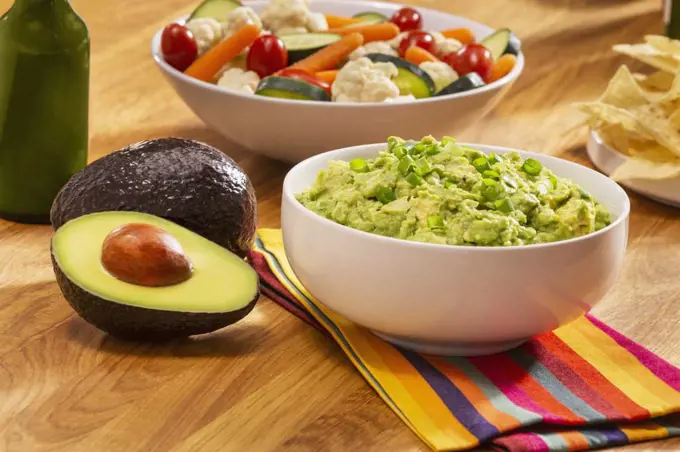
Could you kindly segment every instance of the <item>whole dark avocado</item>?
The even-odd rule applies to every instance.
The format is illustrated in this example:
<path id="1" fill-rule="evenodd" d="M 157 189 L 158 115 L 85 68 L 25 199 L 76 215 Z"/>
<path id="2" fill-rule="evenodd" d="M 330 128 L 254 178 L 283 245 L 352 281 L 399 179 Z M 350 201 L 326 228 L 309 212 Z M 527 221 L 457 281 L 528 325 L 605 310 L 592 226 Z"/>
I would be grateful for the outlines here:
<path id="1" fill-rule="evenodd" d="M 197 141 L 177 138 L 162 138 L 133 144 L 95 161 L 77 173 L 68 181 L 55 198 L 51 211 L 51 222 L 55 231 L 68 221 L 87 214 L 108 211 L 135 211 L 158 216 L 174 222 L 224 247 L 243 258 L 251 248 L 254 240 L 257 224 L 257 205 L 253 186 L 244 171 L 228 156 L 211 146 Z"/>

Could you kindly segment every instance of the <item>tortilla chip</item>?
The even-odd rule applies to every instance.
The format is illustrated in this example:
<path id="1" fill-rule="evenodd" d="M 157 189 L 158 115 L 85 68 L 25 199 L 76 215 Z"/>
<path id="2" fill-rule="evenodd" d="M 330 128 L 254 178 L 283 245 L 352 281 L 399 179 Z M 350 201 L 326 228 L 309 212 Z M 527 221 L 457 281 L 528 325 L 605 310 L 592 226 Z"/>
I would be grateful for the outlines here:
<path id="1" fill-rule="evenodd" d="M 666 114 L 654 105 L 651 105 L 640 110 L 640 114 L 636 115 L 639 125 L 660 145 L 666 148 L 679 157 L 680 157 L 680 134 L 677 129 Z"/>
<path id="2" fill-rule="evenodd" d="M 657 71 L 648 75 L 634 74 L 624 65 L 620 67 L 611 79 L 606 89 L 597 101 L 577 104 L 577 108 L 588 116 L 585 123 L 598 132 L 604 143 L 626 157 L 626 162 L 611 175 L 614 180 L 637 179 L 663 179 L 680 178 L 680 41 L 657 35 L 646 35 L 643 43 L 631 45 L 614 45 L 614 51 L 626 55 L 655 67 Z"/>
<path id="3" fill-rule="evenodd" d="M 591 128 L 598 128 L 604 124 L 616 124 L 621 126 L 624 130 L 637 136 L 643 138 L 651 139 L 652 137 L 640 123 L 639 119 L 632 113 L 628 110 L 599 102 L 593 102 L 589 103 L 584 103 L 576 104 L 576 108 L 589 115 L 590 123 Z"/>
<path id="4" fill-rule="evenodd" d="M 633 75 L 640 88 L 647 92 L 649 94 L 650 92 L 655 93 L 659 91 L 668 91 L 671 87 L 675 78 L 675 74 L 665 71 L 660 70 L 648 75 L 636 73 Z"/>
<path id="5" fill-rule="evenodd" d="M 660 52 L 673 55 L 680 55 L 680 42 L 672 39 L 666 36 L 660 35 L 645 35 L 644 38 L 645 42 L 653 48 Z"/>
<path id="6" fill-rule="evenodd" d="M 629 155 L 629 140 L 625 129 L 619 124 L 607 124 L 600 127 L 597 131 L 603 142 L 610 147 L 623 154 Z"/>
<path id="7" fill-rule="evenodd" d="M 610 177 L 616 181 L 635 179 L 658 180 L 671 179 L 680 177 L 680 159 L 664 162 L 660 162 L 648 159 L 641 156 L 634 156 L 629 158 L 612 173 Z"/>
<path id="8" fill-rule="evenodd" d="M 649 104 L 650 100 L 634 78 L 627 66 L 623 65 L 617 71 L 609 83 L 607 88 L 603 94 L 599 99 L 599 102 L 613 106 L 625 109 Z"/>
<path id="9" fill-rule="evenodd" d="M 633 45 L 623 44 L 613 45 L 613 50 L 618 53 L 624 54 L 658 69 L 673 73 L 677 72 L 680 68 L 680 57 L 660 51 L 648 44 L 639 44 Z"/>

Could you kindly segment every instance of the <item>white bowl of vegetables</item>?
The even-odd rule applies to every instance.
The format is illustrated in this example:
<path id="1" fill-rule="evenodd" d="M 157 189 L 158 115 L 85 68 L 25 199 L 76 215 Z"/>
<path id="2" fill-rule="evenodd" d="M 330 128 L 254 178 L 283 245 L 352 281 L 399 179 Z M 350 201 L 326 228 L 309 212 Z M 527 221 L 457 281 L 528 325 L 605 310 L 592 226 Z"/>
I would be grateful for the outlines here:
<path id="1" fill-rule="evenodd" d="M 394 134 L 409 138 L 452 134 L 481 117 L 496 105 L 523 70 L 524 60 L 517 37 L 507 27 L 496 30 L 468 19 L 424 8 L 411 8 L 396 4 L 359 0 L 258 0 L 239 3 L 235 0 L 206 0 L 188 17 L 181 18 L 158 31 L 151 42 L 153 58 L 174 89 L 199 118 L 233 142 L 254 152 L 291 163 L 296 163 L 326 150 L 370 142 L 379 142 Z"/>

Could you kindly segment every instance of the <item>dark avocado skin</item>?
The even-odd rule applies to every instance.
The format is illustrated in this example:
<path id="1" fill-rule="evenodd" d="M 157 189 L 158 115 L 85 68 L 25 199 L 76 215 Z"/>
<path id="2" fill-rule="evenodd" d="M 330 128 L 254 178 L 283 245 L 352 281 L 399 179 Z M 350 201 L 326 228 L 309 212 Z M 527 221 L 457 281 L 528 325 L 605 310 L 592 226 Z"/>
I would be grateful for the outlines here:
<path id="1" fill-rule="evenodd" d="M 259 284 L 253 300 L 245 307 L 236 311 L 221 313 L 193 313 L 148 309 L 126 305 L 102 299 L 84 290 L 69 280 L 59 267 L 52 254 L 52 262 L 57 282 L 65 298 L 78 315 L 90 324 L 102 331 L 114 337 L 125 340 L 155 342 L 189 337 L 194 335 L 210 333 L 235 323 L 247 316 L 254 308 L 260 296 Z"/>
<path id="2" fill-rule="evenodd" d="M 73 176 L 57 195 L 51 209 L 51 223 L 55 230 L 70 220 L 86 214 L 105 211 L 135 211 L 155 215 L 174 222 L 226 248 L 243 258 L 253 245 L 257 224 L 257 206 L 254 189 L 247 175 L 231 158 L 211 146 L 197 141 L 177 138 L 163 138 L 134 144 L 95 161 Z"/>

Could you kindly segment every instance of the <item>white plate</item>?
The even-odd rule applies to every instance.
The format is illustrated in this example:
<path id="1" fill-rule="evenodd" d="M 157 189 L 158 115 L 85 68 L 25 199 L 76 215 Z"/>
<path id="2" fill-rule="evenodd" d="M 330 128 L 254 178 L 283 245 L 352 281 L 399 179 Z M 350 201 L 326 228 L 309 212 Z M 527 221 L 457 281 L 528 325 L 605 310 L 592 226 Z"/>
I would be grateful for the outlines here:
<path id="1" fill-rule="evenodd" d="M 619 184 L 641 195 L 661 203 L 675 207 L 680 207 L 680 179 L 662 180 L 637 180 L 620 181 Z M 605 174 L 610 175 L 622 164 L 627 160 L 626 156 L 611 148 L 604 142 L 597 132 L 591 131 L 587 145 L 587 152 L 591 160 L 596 167 Z"/>

